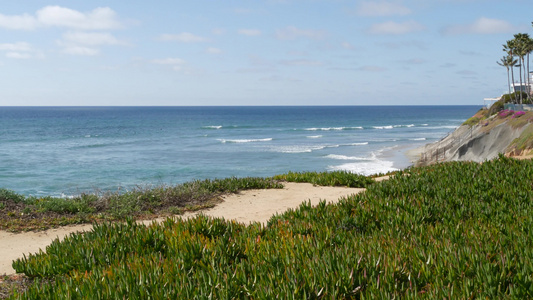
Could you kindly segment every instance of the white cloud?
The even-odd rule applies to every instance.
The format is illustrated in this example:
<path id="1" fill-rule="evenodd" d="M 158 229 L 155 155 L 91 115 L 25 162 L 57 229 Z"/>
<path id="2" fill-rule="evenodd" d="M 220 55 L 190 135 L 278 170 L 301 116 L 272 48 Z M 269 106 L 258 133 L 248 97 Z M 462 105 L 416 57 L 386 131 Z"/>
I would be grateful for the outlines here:
<path id="1" fill-rule="evenodd" d="M 207 41 L 207 39 L 200 36 L 195 35 L 191 33 L 185 32 L 178 34 L 161 34 L 159 37 L 160 40 L 167 41 L 176 41 L 184 43 L 194 43 L 203 42 Z"/>
<path id="2" fill-rule="evenodd" d="M 31 51 L 32 49 L 30 44 L 25 42 L 18 42 L 16 43 L 6 43 L 0 44 L 0 50 L 3 51 Z"/>
<path id="3" fill-rule="evenodd" d="M 206 52 L 210 54 L 221 54 L 222 52 L 222 50 L 218 48 L 212 47 L 206 49 Z"/>
<path id="4" fill-rule="evenodd" d="M 386 71 L 386 69 L 382 67 L 376 66 L 363 66 L 356 69 L 360 71 L 371 72 L 382 72 Z"/>
<path id="5" fill-rule="evenodd" d="M 456 25 L 450 26 L 444 29 L 443 33 L 447 35 L 470 34 L 489 34 L 508 33 L 512 33 L 518 31 L 518 29 L 506 21 L 502 20 L 486 18 L 482 17 L 477 20 L 471 24 Z"/>
<path id="6" fill-rule="evenodd" d="M 427 63 L 427 61 L 423 59 L 418 58 L 414 58 L 412 59 L 400 61 L 403 63 L 413 65 L 423 64 Z"/>
<path id="7" fill-rule="evenodd" d="M 375 44 L 386 48 L 392 49 L 409 48 L 410 48 L 414 47 L 422 50 L 426 50 L 427 48 L 425 42 L 414 40 L 409 41 L 405 40 L 407 41 L 388 42 L 378 43 Z"/>
<path id="8" fill-rule="evenodd" d="M 357 14 L 363 16 L 382 16 L 403 15 L 407 15 L 411 13 L 410 9 L 406 7 L 396 3 L 388 2 L 384 1 L 376 2 L 364 1 L 366 2 L 361 2 L 358 6 L 357 10 Z"/>
<path id="9" fill-rule="evenodd" d="M 213 30 L 212 28 L 212 33 L 216 35 L 221 35 L 225 34 L 226 30 L 222 28 L 214 28 Z"/>
<path id="10" fill-rule="evenodd" d="M 184 66 L 186 62 L 183 60 L 179 58 L 167 58 L 163 59 L 156 59 L 152 60 L 152 63 L 162 65 L 166 65 L 172 67 L 173 70 L 178 71 L 182 71 Z"/>
<path id="11" fill-rule="evenodd" d="M 83 30 L 104 30 L 122 28 L 121 24 L 117 19 L 116 13 L 111 9 L 107 7 L 100 7 L 86 13 L 83 13 L 72 9 L 59 6 L 46 6 L 36 12 L 35 16 L 27 14 L 9 16 L 0 14 L 0 27 L 3 28 L 17 30 L 32 30 L 40 27 L 51 26 L 60 27 Z"/>
<path id="12" fill-rule="evenodd" d="M 7 52 L 6 55 L 7 58 L 22 59 L 28 59 L 32 58 L 32 55 L 28 53 L 12 52 Z"/>
<path id="13" fill-rule="evenodd" d="M 126 45 L 126 43 L 115 38 L 112 34 L 108 33 L 81 32 L 68 32 L 63 35 L 63 40 L 68 43 L 72 43 L 79 44 L 95 46 L 100 45 Z"/>
<path id="14" fill-rule="evenodd" d="M 342 42 L 341 45 L 344 49 L 352 50 L 356 50 L 356 47 L 352 44 L 348 42 Z"/>
<path id="15" fill-rule="evenodd" d="M 122 24 L 118 21 L 116 13 L 110 7 L 99 7 L 87 12 L 82 12 L 68 8 L 59 6 L 46 6 L 36 12 L 34 16 L 27 14 L 10 16 L 0 15 L 0 28 L 24 30 L 29 30 L 46 27 L 57 27 L 71 29 L 77 31 L 64 33 L 62 39 L 56 43 L 62 47 L 62 52 L 73 55 L 80 55 L 93 56 L 100 53 L 100 49 L 94 47 L 101 45 L 126 45 L 127 43 L 119 40 L 109 33 L 81 32 L 89 30 L 108 30 L 122 28 Z M 43 55 L 35 51 L 32 54 L 28 53 L 21 53 L 15 49 L 11 53 L 9 57 L 14 58 L 19 58 L 38 57 Z M 2 44 L 4 48 L 8 44 Z M 21 44 L 15 46 L 20 47 Z"/>
<path id="16" fill-rule="evenodd" d="M 415 21 L 408 21 L 401 23 L 396 22 L 392 21 L 388 21 L 388 22 L 376 24 L 369 29 L 369 33 L 376 34 L 381 34 L 400 35 L 418 31 L 421 31 L 425 29 L 425 27 Z"/>
<path id="17" fill-rule="evenodd" d="M 240 29 L 238 32 L 239 34 L 249 36 L 257 36 L 261 35 L 261 31 L 256 29 Z"/>
<path id="18" fill-rule="evenodd" d="M 314 60 L 297 59 L 295 60 L 285 60 L 281 61 L 281 64 L 289 66 L 317 66 L 322 65 L 322 62 Z"/>
<path id="19" fill-rule="evenodd" d="M 15 43 L 6 43 L 0 44 L 0 51 L 6 51 L 5 56 L 8 58 L 19 59 L 42 58 L 45 56 L 39 51 L 34 49 L 29 43 L 23 42 L 19 42 Z"/>
<path id="20" fill-rule="evenodd" d="M 283 29 L 277 30 L 276 35 L 277 38 L 281 40 L 293 40 L 301 37 L 306 38 L 320 40 L 318 39 L 322 39 L 326 36 L 326 32 L 322 30 L 310 30 L 300 29 L 293 26 L 289 26 Z"/>
<path id="21" fill-rule="evenodd" d="M 35 29 L 38 25 L 38 21 L 32 16 L 27 14 L 11 16 L 7 16 L 0 13 L 0 28 L 3 28 L 17 30 L 31 30 Z"/>
<path id="22" fill-rule="evenodd" d="M 64 53 L 72 55 L 90 56 L 94 56 L 100 54 L 100 50 L 96 48 L 87 47 L 81 46 L 68 46 L 64 47 L 63 52 Z"/>
<path id="23" fill-rule="evenodd" d="M 68 8 L 57 6 L 47 6 L 36 12 L 37 19 L 40 23 L 46 26 L 54 26 L 86 30 L 104 30 L 121 28 L 122 26 L 116 18 L 116 13 L 111 9 L 107 7 L 100 7 L 86 13 L 84 13 Z"/>
<path id="24" fill-rule="evenodd" d="M 151 61 L 156 64 L 169 65 L 173 65 L 184 64 L 185 62 L 185 61 L 179 58 L 167 58 L 163 59 L 155 59 Z"/>
<path id="25" fill-rule="evenodd" d="M 57 41 L 57 44 L 63 48 L 62 52 L 68 54 L 72 55 L 93 56 L 98 55 L 100 52 L 99 46 L 108 45 L 127 45 L 127 43 L 119 40 L 109 33 L 93 32 L 67 32 L 62 35 L 62 40 Z"/>

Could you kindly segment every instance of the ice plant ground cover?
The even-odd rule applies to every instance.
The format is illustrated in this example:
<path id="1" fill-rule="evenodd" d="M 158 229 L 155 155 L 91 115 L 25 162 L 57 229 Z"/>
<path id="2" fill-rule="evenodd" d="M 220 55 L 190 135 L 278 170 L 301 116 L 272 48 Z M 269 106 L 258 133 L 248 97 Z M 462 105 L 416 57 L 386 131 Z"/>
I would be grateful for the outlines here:
<path id="1" fill-rule="evenodd" d="M 517 113 L 516 111 L 512 117 L 513 118 L 518 118 L 526 114 L 525 113 L 524 111 L 517 111 Z"/>
<path id="2" fill-rule="evenodd" d="M 169 219 L 160 225 L 142 226 L 132 221 L 96 225 L 93 232 L 71 235 L 62 242 L 56 241 L 43 252 L 14 261 L 13 268 L 35 280 L 26 292 L 12 294 L 13 299 L 51 298 L 56 299 L 78 298 L 85 299 L 152 298 L 156 299 L 213 298 L 219 299 L 320 298 L 332 299 L 353 298 L 459 298 L 505 298 L 524 299 L 533 297 L 533 188 L 533 162 L 529 160 L 520 161 L 503 157 L 483 163 L 455 162 L 410 169 L 398 173 L 389 180 L 369 186 L 366 192 L 343 199 L 336 205 L 319 204 L 316 208 L 304 203 L 300 208 L 273 217 L 265 227 L 255 223 L 248 226 L 230 221 L 200 217 L 185 221 Z"/>
<path id="3" fill-rule="evenodd" d="M 503 110 L 499 112 L 498 115 L 499 118 L 505 118 L 509 116 L 514 114 L 515 112 L 512 110 Z"/>

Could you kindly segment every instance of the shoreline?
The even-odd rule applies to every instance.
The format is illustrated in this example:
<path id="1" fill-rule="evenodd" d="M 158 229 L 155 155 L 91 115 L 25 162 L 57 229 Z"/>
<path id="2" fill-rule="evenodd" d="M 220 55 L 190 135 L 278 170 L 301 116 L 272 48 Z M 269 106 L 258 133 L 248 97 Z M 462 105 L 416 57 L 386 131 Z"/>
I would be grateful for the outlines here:
<path id="1" fill-rule="evenodd" d="M 390 161 L 393 163 L 393 168 L 399 170 L 403 170 L 413 166 L 420 158 L 427 144 L 420 144 L 416 144 L 406 145 L 398 145 L 390 149 L 383 152 L 378 158 Z"/>

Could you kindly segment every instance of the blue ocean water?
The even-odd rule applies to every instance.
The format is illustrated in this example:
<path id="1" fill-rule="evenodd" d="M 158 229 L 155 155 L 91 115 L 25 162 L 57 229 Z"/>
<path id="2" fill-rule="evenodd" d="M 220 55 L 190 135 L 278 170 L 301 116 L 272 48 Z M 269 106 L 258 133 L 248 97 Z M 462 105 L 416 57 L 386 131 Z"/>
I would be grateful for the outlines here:
<path id="1" fill-rule="evenodd" d="M 182 183 L 196 179 L 256 176 L 264 177 L 294 171 L 313 171 L 346 170 L 368 175 L 407 167 L 410 163 L 404 154 L 406 150 L 438 140 L 458 126 L 477 111 L 481 106 L 315 106 L 311 107 L 0 107 L 0 186 L 26 195 L 45 196 L 73 195 L 85 192 L 125 189 L 141 186 Z"/>

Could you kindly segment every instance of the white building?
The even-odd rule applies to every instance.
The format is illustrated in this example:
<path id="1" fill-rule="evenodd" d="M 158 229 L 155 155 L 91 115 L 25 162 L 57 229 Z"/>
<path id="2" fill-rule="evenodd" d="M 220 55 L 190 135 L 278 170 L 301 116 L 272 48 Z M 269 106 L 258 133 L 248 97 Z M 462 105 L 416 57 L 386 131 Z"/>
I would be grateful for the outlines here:
<path id="1" fill-rule="evenodd" d="M 511 93 L 519 91 L 527 92 L 531 93 L 532 90 L 533 92 L 533 88 L 525 82 L 519 83 L 521 82 L 514 82 L 516 83 L 511 83 L 510 89 L 511 87 Z M 529 73 L 530 81 L 532 84 L 533 82 L 533 72 L 531 72 Z"/>

